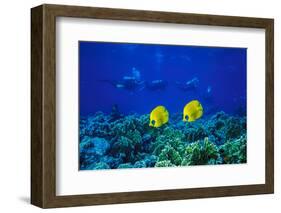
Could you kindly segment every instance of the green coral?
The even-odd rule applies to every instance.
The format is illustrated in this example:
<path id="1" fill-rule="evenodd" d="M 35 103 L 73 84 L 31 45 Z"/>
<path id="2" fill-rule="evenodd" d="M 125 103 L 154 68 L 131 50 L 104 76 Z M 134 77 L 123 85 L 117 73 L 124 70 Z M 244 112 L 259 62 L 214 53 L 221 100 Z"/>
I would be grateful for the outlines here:
<path id="1" fill-rule="evenodd" d="M 178 151 L 177 151 L 169 144 L 167 144 L 162 150 L 160 154 L 157 162 L 162 161 L 169 160 L 172 164 L 177 166 L 181 164 L 182 159 L 181 156 Z"/>
<path id="2" fill-rule="evenodd" d="M 198 165 L 211 164 L 215 164 L 215 163 L 219 156 L 219 153 L 216 145 L 210 141 L 209 140 L 207 136 L 201 144 L 200 141 L 189 144 L 186 148 L 184 157 L 181 164 L 182 166 L 191 165 Z"/>
<path id="3" fill-rule="evenodd" d="M 125 133 L 125 134 L 118 137 L 117 141 L 113 144 L 112 148 L 112 152 L 118 154 L 123 154 L 124 157 L 126 161 L 134 162 L 135 155 L 140 148 L 141 148 L 142 137 L 138 130 L 130 130 Z"/>
<path id="4" fill-rule="evenodd" d="M 168 145 L 172 146 L 172 147 L 181 154 L 184 149 L 184 147 L 185 145 L 183 141 L 184 136 L 182 132 L 179 130 L 174 130 L 173 128 L 167 127 L 163 130 L 163 131 L 161 135 L 159 135 L 156 139 L 151 145 L 151 149 L 153 154 L 157 156 L 159 155 L 164 148 Z"/>
<path id="5" fill-rule="evenodd" d="M 246 141 L 247 143 L 246 135 L 244 135 L 240 137 L 240 138 L 232 140 L 227 141 L 224 145 L 220 146 L 219 152 L 221 153 L 222 163 L 226 164 L 241 163 L 246 163 L 247 156 Z"/>
<path id="6" fill-rule="evenodd" d="M 175 165 L 171 163 L 172 162 L 168 160 L 164 160 L 162 161 L 158 161 L 155 165 L 155 167 L 174 167 Z"/>
<path id="7" fill-rule="evenodd" d="M 118 123 L 112 131 L 114 132 L 114 139 L 112 139 L 113 143 L 111 151 L 115 154 L 113 155 L 119 155 L 121 154 L 125 160 L 125 161 L 134 162 L 135 155 L 137 151 L 141 149 L 142 145 L 142 136 L 140 132 L 135 128 L 136 126 L 134 119 L 130 119 L 127 121 L 122 123 Z"/>

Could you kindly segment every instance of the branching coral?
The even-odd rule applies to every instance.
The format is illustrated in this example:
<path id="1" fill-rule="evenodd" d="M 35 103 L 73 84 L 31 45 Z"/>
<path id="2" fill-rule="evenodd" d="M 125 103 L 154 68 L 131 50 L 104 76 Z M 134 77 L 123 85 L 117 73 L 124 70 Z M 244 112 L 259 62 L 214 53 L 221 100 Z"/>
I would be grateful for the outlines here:
<path id="1" fill-rule="evenodd" d="M 110 133 L 110 126 L 107 120 L 110 118 L 101 112 L 97 112 L 94 116 L 89 116 L 87 120 L 86 121 L 85 128 L 83 131 L 85 135 L 93 137 L 109 138 L 110 136 L 109 131 Z"/>
<path id="2" fill-rule="evenodd" d="M 134 151 L 133 153 L 134 147 L 135 145 L 133 141 L 126 137 L 122 136 L 116 141 L 118 142 L 114 143 L 111 149 L 111 153 L 112 152 L 114 156 L 118 156 L 122 157 L 125 161 L 132 161 L 134 157 Z"/>
<path id="3" fill-rule="evenodd" d="M 157 137 L 155 141 L 151 144 L 151 150 L 154 155 L 158 156 L 164 148 L 168 145 L 172 146 L 174 149 L 181 153 L 184 148 L 185 145 L 183 141 L 184 136 L 182 132 L 179 130 L 175 130 L 169 127 L 166 127 L 162 133 L 162 134 Z"/>
<path id="4" fill-rule="evenodd" d="M 196 141 L 201 140 L 208 136 L 208 134 L 203 125 L 201 124 L 191 124 L 191 125 L 186 127 L 183 131 L 185 136 L 185 140 L 189 142 L 193 142 Z"/>
<path id="5" fill-rule="evenodd" d="M 237 138 L 246 133 L 246 118 L 244 117 L 235 117 L 229 116 L 223 112 L 219 112 L 210 118 L 205 124 L 208 135 L 211 136 L 215 138 L 215 143 L 218 145 L 224 144 L 226 142 L 231 139 Z"/>
<path id="6" fill-rule="evenodd" d="M 172 162 L 168 160 L 164 160 L 162 161 L 158 161 L 155 165 L 155 167 L 174 167 L 175 165 L 171 163 Z"/>
<path id="7" fill-rule="evenodd" d="M 215 160 L 216 162 L 217 158 L 218 160 L 219 154 L 217 147 L 214 143 L 210 142 L 208 138 L 206 137 L 203 142 L 204 143 L 200 143 L 200 141 L 189 144 L 186 148 L 185 155 L 181 164 L 181 165 L 185 166 L 186 165 L 199 165 L 210 164 L 211 161 L 213 165 Z"/>
<path id="8" fill-rule="evenodd" d="M 245 133 L 246 127 L 246 121 L 245 119 L 241 119 L 232 117 L 230 117 L 227 121 L 225 126 L 228 128 L 225 128 L 226 140 L 239 137 L 244 133 Z"/>
<path id="9" fill-rule="evenodd" d="M 181 164 L 182 159 L 181 156 L 178 151 L 177 151 L 169 144 L 167 144 L 164 148 L 159 155 L 158 162 L 160 161 L 169 160 L 172 164 L 177 166 Z"/>
<path id="10" fill-rule="evenodd" d="M 138 153 L 135 157 L 136 162 L 135 162 L 134 166 L 138 168 L 145 167 L 154 167 L 155 164 L 158 158 L 154 155 L 149 154 L 145 153 Z"/>
<path id="11" fill-rule="evenodd" d="M 81 169 L 88 169 L 90 165 L 94 162 L 98 162 L 102 156 L 106 154 L 106 153 L 109 149 L 110 146 L 108 142 L 103 138 L 97 138 L 99 137 L 92 138 L 88 136 L 85 136 L 83 140 L 81 141 L 79 145 L 80 153 L 80 161 Z"/>
<path id="12" fill-rule="evenodd" d="M 246 144 L 247 140 L 246 139 L 246 135 L 242 135 L 239 139 L 230 140 L 220 147 L 219 149 L 222 159 L 223 162 L 221 162 L 225 164 L 240 163 L 246 163 L 247 155 Z"/>

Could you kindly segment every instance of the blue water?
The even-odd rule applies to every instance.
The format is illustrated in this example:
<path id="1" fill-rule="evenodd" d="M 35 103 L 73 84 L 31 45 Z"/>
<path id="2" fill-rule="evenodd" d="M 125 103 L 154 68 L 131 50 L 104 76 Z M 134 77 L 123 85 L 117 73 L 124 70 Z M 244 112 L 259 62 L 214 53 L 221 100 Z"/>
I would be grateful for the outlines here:
<path id="1" fill-rule="evenodd" d="M 139 44 L 96 42 L 91 42 L 79 41 L 79 81 L 80 115 L 85 116 L 100 111 L 106 113 L 110 113 L 114 105 L 118 107 L 119 111 L 124 114 L 136 113 L 141 114 L 149 114 L 153 108 L 159 105 L 164 105 L 170 113 L 181 113 L 185 104 L 194 99 L 199 100 L 202 104 L 205 115 L 212 114 L 218 111 L 223 111 L 230 114 L 246 113 L 246 66 L 247 48 L 235 48 L 213 47 L 189 46 L 162 45 L 154 44 Z M 152 90 L 147 87 L 147 83 L 156 80 L 162 80 L 168 83 L 164 89 Z M 140 85 L 135 88 L 126 88 L 122 83 L 127 78 L 135 78 Z M 195 87 L 186 91 L 182 90 L 179 85 L 183 85 L 194 78 L 197 82 Z"/>

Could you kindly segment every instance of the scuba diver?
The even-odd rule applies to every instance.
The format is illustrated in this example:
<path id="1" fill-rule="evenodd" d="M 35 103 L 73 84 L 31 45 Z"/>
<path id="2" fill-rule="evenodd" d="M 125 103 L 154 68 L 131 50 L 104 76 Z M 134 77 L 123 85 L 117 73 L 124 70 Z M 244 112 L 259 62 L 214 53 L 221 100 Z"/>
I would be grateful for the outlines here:
<path id="1" fill-rule="evenodd" d="M 103 82 L 108 83 L 118 89 L 122 89 L 130 91 L 139 91 L 143 89 L 144 89 L 145 85 L 144 86 L 144 81 L 137 80 L 133 77 L 129 76 L 125 76 L 120 80 L 99 80 L 99 82 Z"/>
<path id="2" fill-rule="evenodd" d="M 122 89 L 127 90 L 132 92 L 136 91 L 140 91 L 144 89 L 145 87 L 145 82 L 141 80 L 140 72 L 134 66 L 132 69 L 132 76 L 122 76 L 124 77 L 120 80 L 99 80 L 99 82 L 103 82 L 108 83 L 118 89 Z"/>
<path id="3" fill-rule="evenodd" d="M 194 78 L 190 80 L 185 83 L 181 83 L 177 81 L 176 84 L 178 88 L 184 91 L 193 91 L 197 89 L 198 87 L 198 85 L 199 81 L 197 77 Z"/>
<path id="4" fill-rule="evenodd" d="M 150 82 L 146 82 L 145 87 L 146 85 L 146 88 L 152 91 L 156 91 L 165 90 L 168 85 L 168 82 L 163 80 L 154 80 Z"/>

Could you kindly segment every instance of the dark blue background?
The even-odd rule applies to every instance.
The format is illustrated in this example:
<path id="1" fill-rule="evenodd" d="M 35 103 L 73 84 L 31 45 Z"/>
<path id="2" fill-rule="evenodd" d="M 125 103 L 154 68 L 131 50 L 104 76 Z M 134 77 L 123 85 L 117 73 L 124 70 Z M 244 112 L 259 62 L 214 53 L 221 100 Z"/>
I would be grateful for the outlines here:
<path id="1" fill-rule="evenodd" d="M 202 102 L 205 113 L 223 110 L 228 113 L 235 113 L 239 109 L 246 112 L 246 57 L 247 52 L 246 48 L 231 48 L 188 46 L 137 44 L 94 42 L 89 42 L 79 41 L 79 61 L 80 115 L 84 116 L 99 111 L 110 113 L 112 106 L 116 103 L 122 113 L 127 114 L 134 112 L 141 114 L 148 113 L 157 105 L 164 105 L 171 113 L 176 112 L 182 112 L 184 105 L 194 98 Z M 158 79 L 166 80 L 170 83 L 165 91 L 150 91 L 146 89 L 141 91 L 133 92 L 115 88 L 109 84 L 99 82 L 99 80 L 119 80 L 126 76 L 131 76 L 133 68 L 139 70 L 141 75 L 141 80 L 150 81 Z M 197 92 L 184 92 L 176 87 L 175 82 L 179 81 L 183 83 L 197 76 L 199 82 Z M 205 99 L 208 86 L 211 87 L 211 99 Z"/>

